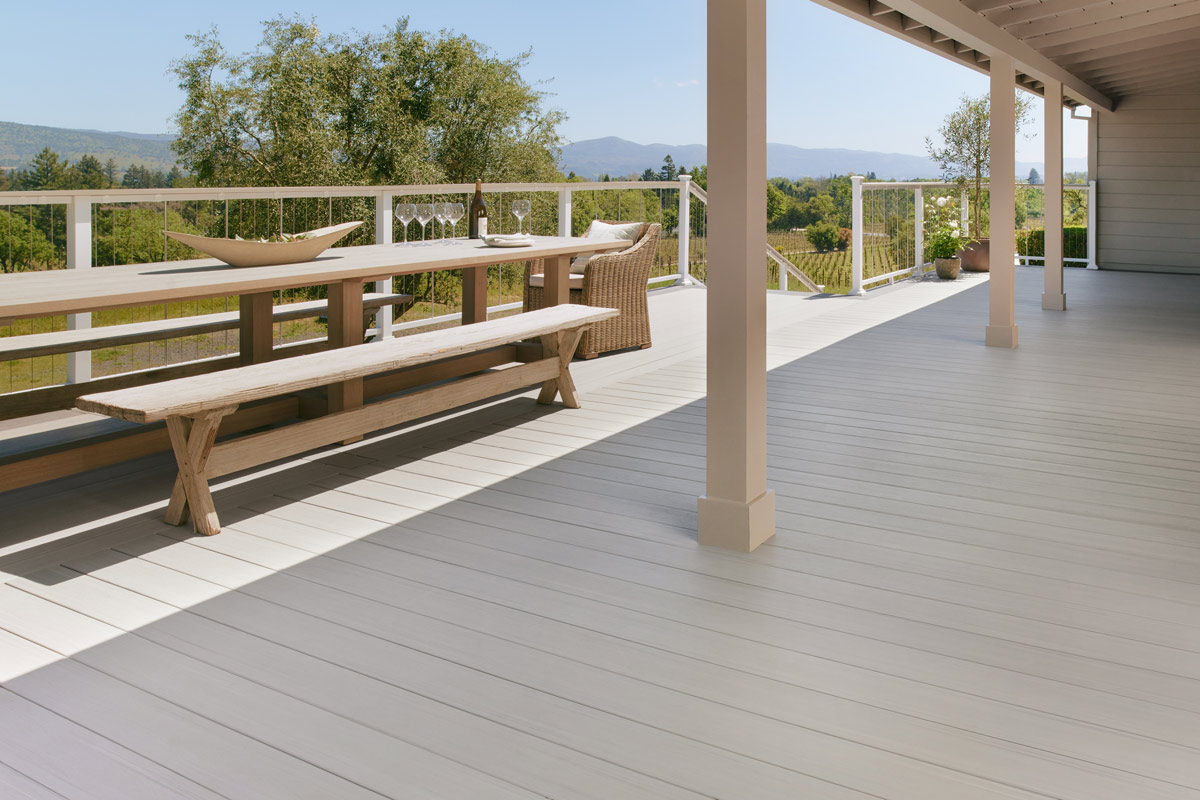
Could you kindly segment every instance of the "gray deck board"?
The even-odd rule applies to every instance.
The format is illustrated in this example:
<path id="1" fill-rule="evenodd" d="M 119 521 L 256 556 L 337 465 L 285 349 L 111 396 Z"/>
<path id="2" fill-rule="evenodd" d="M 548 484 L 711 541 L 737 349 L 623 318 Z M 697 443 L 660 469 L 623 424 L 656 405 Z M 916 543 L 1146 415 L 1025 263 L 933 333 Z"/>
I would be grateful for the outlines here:
<path id="1" fill-rule="evenodd" d="M 1019 351 L 983 349 L 986 285 L 905 284 L 860 300 L 770 296 L 768 472 L 778 500 L 778 535 L 750 555 L 697 547 L 695 500 L 704 483 L 703 290 L 653 294 L 656 347 L 575 365 L 585 408 L 547 411 L 520 397 L 224 481 L 215 494 L 226 528 L 218 537 L 198 538 L 155 521 L 169 480 L 162 459 L 0 497 L 10 528 L 0 539 L 1 726 L 0 789 L 16 797 L 224 797 L 887 798 L 896 800 L 1200 798 L 1200 312 L 1200 279 L 1068 271 L 1066 315 L 1040 311 L 1040 270 L 1018 271 Z"/>

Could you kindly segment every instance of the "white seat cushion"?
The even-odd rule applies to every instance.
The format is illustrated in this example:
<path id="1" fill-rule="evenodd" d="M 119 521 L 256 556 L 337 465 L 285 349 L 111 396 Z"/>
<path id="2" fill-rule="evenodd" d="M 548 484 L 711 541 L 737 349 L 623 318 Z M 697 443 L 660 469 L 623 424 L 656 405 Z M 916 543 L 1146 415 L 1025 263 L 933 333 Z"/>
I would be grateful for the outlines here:
<path id="1" fill-rule="evenodd" d="M 569 280 L 569 288 L 581 290 L 583 287 L 583 282 L 584 276 L 581 274 L 571 274 Z M 544 274 L 535 274 L 530 276 L 529 285 L 533 287 L 544 287 Z"/>
<path id="2" fill-rule="evenodd" d="M 583 238 L 594 239 L 601 241 L 635 241 L 644 224 L 640 222 L 611 224 L 597 220 L 593 220 Z M 573 259 L 570 269 L 571 274 L 582 275 L 593 254 L 584 254 Z"/>

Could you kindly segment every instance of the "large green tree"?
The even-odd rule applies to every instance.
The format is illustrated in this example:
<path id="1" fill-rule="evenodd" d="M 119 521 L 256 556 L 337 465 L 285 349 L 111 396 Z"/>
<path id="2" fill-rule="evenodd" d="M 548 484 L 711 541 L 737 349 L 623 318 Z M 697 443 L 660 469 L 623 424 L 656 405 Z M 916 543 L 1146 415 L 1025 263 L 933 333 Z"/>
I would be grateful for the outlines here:
<path id="1" fill-rule="evenodd" d="M 928 153 L 942 170 L 946 180 L 972 181 L 974 185 L 972 228 L 972 236 L 979 239 L 982 234 L 982 180 L 990 171 L 990 96 L 986 94 L 978 97 L 962 96 L 957 108 L 946 116 L 938 132 L 943 145 L 939 146 L 928 136 L 925 141 Z M 1016 128 L 1018 132 L 1029 119 L 1031 104 L 1030 100 L 1018 90 L 1015 96 Z M 1003 178 L 1015 182 L 1015 174 Z"/>
<path id="2" fill-rule="evenodd" d="M 174 145 L 182 164 L 203 185 L 308 185 L 499 181 L 559 180 L 557 166 L 561 112 L 544 109 L 545 94 L 521 78 L 520 70 L 530 54 L 504 59 L 470 38 L 445 32 L 433 35 L 409 30 L 406 18 L 381 34 L 356 35 L 322 34 L 310 20 L 280 17 L 264 23 L 262 42 L 254 52 L 238 56 L 225 52 L 216 30 L 190 37 L 194 51 L 172 65 L 186 99 L 176 118 L 180 134 Z"/>

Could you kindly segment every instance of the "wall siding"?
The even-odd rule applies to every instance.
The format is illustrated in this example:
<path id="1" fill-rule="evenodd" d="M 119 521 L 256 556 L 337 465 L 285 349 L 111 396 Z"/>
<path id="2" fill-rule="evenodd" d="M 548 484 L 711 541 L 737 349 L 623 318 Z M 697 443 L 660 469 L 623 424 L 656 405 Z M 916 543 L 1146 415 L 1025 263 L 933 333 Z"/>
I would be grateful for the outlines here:
<path id="1" fill-rule="evenodd" d="M 1123 99 L 1115 112 L 1099 112 L 1095 171 L 1098 182 L 1098 262 L 1103 269 L 1169 272 L 1200 273 L 1200 94 L 1137 96 Z"/>

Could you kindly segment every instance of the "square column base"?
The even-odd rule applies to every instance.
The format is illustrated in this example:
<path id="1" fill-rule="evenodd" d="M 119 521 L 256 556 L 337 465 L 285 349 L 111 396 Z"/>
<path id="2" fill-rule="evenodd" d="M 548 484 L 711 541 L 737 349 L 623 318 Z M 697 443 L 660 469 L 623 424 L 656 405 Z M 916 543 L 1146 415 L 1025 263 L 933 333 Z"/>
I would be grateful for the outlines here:
<path id="1" fill-rule="evenodd" d="M 1010 326 L 996 326 L 990 325 L 986 327 L 985 340 L 986 346 L 993 347 L 1002 347 L 1011 349 L 1015 349 L 1018 345 L 1018 328 L 1016 325 Z"/>
<path id="2" fill-rule="evenodd" d="M 1062 311 L 1066 310 L 1066 305 L 1065 294 L 1058 294 L 1044 293 L 1042 296 L 1042 310 L 1051 310 Z"/>
<path id="3" fill-rule="evenodd" d="M 751 552 L 775 534 L 775 496 L 773 490 L 768 490 L 748 503 L 701 496 L 698 501 L 699 525 L 698 541 L 701 545 L 718 547 L 745 552 Z"/>

